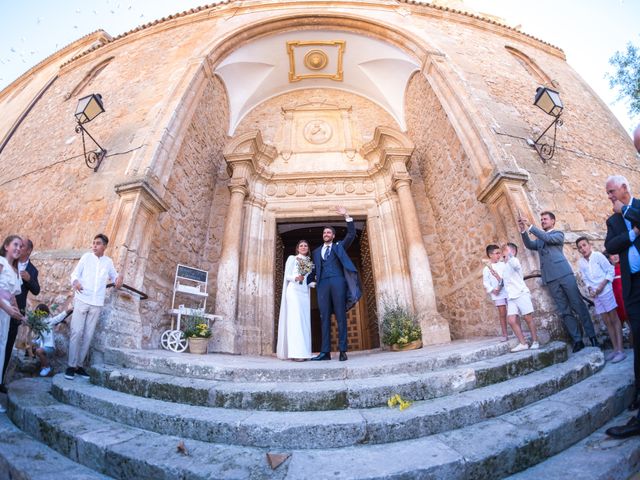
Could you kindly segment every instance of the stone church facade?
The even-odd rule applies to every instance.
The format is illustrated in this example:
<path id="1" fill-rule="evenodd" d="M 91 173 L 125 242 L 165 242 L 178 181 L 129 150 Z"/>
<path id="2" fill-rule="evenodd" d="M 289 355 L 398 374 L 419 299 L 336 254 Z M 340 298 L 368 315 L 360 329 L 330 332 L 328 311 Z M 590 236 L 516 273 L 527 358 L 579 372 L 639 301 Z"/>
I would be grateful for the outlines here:
<path id="1" fill-rule="evenodd" d="M 279 3 L 257 1 L 227 2 L 173 15 L 114 38 L 100 31 L 76 41 L 29 71 L 0 93 L 1 108 L 0 231 L 28 234 L 37 247 L 33 259 L 41 270 L 42 300 L 60 302 L 69 294 L 68 275 L 96 233 L 105 232 L 111 239 L 109 250 L 126 283 L 149 294 L 147 301 L 128 294 L 111 295 L 96 339 L 97 347 L 158 348 L 161 333 L 169 327 L 172 288 L 177 263 L 209 271 L 208 310 L 223 317 L 213 325 L 212 351 L 264 355 L 274 352 L 283 259 L 302 236 L 319 246 L 322 224 L 342 225 L 333 205 L 344 205 L 356 221 L 360 236 L 354 256 L 363 280 L 365 296 L 350 317 L 350 349 L 379 347 L 378 320 L 386 302 L 399 301 L 419 316 L 426 345 L 499 332 L 495 313 L 480 284 L 485 244 L 520 240 L 515 221 L 520 212 L 535 221 L 542 210 L 553 210 L 567 236 L 566 254 L 577 258 L 571 241 L 583 233 L 600 243 L 610 209 L 603 187 L 608 174 L 622 174 L 639 186 L 634 147 L 613 114 L 568 64 L 562 50 L 491 18 L 436 4 L 385 0 L 332 2 L 301 0 Z M 107 110 L 86 127 L 109 152 L 97 173 L 85 167 L 73 117 L 78 97 L 100 92 Z M 555 157 L 544 163 L 526 140 L 537 136 L 552 120 L 531 103 L 537 86 L 558 89 L 565 106 Z M 548 296 L 535 278 L 527 281 L 533 292 L 537 323 L 546 339 L 563 335 Z M 537 257 L 523 250 L 520 257 L 528 273 L 538 269 Z"/>

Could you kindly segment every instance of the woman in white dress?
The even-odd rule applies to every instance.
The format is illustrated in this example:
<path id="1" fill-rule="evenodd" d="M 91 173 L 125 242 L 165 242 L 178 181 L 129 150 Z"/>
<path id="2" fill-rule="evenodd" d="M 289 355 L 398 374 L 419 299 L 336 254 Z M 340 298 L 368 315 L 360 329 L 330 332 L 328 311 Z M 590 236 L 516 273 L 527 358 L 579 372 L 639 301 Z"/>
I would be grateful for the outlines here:
<path id="1" fill-rule="evenodd" d="M 0 363 L 4 361 L 7 339 L 11 317 L 22 320 L 23 317 L 18 308 L 16 301 L 15 296 L 21 292 L 21 287 L 22 281 L 18 271 L 18 260 L 20 256 L 22 244 L 22 240 L 19 236 L 14 235 L 7 237 L 0 248 Z M 4 383 L 2 376 L 2 365 L 0 365 L 0 384 Z M 4 408 L 0 406 L 0 411 Z"/>
<path id="2" fill-rule="evenodd" d="M 290 359 L 302 361 L 311 357 L 310 297 L 310 289 L 314 284 L 308 285 L 306 281 L 310 271 L 300 272 L 306 269 L 300 265 L 311 265 L 309 243 L 305 240 L 300 240 L 296 247 L 296 255 L 289 256 L 286 262 L 278 329 L 277 357 L 281 359 Z"/>

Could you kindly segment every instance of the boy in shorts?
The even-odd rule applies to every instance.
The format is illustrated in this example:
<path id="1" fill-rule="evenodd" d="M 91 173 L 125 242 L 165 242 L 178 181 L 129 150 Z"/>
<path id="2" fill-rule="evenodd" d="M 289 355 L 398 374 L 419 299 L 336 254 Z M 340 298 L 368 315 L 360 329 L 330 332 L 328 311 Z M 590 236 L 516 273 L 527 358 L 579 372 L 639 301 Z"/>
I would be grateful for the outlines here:
<path id="1" fill-rule="evenodd" d="M 539 349 L 539 344 L 535 324 L 532 317 L 533 307 L 531 300 L 530 291 L 524 282 L 521 264 L 516 257 L 517 253 L 517 246 L 513 243 L 508 243 L 503 247 L 502 252 L 505 263 L 503 274 L 504 288 L 506 289 L 508 297 L 507 306 L 507 319 L 519 341 L 518 345 L 511 349 L 511 352 L 517 352 L 529 349 Z M 532 339 L 532 343 L 530 348 L 524 337 L 517 314 L 522 315 L 530 330 Z"/>
<path id="2" fill-rule="evenodd" d="M 579 252 L 583 257 L 579 261 L 579 266 L 582 278 L 595 305 L 595 313 L 603 316 L 614 350 L 604 358 L 615 364 L 627 358 L 622 346 L 622 333 L 621 324 L 616 311 L 617 305 L 612 285 L 615 274 L 615 269 L 602 253 L 593 251 L 589 240 L 585 237 L 580 237 L 575 241 Z"/>
<path id="3" fill-rule="evenodd" d="M 40 304 L 36 307 L 36 311 L 46 312 L 47 316 L 44 320 L 51 329 L 47 332 L 43 332 L 41 336 L 37 337 L 34 341 L 35 353 L 39 360 L 41 369 L 39 375 L 43 377 L 49 376 L 51 372 L 51 368 L 48 360 L 53 357 L 55 350 L 53 327 L 67 318 L 73 311 L 67 304 L 65 310 L 55 316 L 51 316 L 49 307 L 45 304 Z"/>
<path id="4" fill-rule="evenodd" d="M 497 308 L 504 341 L 508 341 L 507 324 L 507 295 L 502 278 L 503 271 L 505 265 L 502 261 L 502 255 L 499 245 L 491 244 L 486 247 L 486 254 L 489 259 L 489 263 L 483 268 L 483 284 L 486 291 Z"/>

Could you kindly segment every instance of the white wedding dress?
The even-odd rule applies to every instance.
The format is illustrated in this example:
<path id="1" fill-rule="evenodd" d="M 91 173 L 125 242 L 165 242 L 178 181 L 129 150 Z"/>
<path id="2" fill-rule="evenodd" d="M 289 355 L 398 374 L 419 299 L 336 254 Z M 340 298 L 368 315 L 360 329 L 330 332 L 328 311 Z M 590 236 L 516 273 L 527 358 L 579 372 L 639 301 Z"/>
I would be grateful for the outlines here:
<path id="1" fill-rule="evenodd" d="M 286 263 L 280 312 L 279 316 L 277 350 L 277 357 L 281 359 L 293 358 L 298 359 L 311 358 L 310 296 L 309 287 L 306 282 L 307 274 L 301 284 L 295 281 L 295 277 L 299 275 L 296 256 L 289 256 Z"/>

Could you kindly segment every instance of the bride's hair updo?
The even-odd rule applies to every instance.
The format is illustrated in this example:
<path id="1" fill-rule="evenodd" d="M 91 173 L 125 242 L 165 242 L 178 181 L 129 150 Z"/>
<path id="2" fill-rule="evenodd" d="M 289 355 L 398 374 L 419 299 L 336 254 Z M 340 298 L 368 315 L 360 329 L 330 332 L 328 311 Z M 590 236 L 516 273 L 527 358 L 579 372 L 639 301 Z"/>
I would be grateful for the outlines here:
<path id="1" fill-rule="evenodd" d="M 310 246 L 308 241 L 304 239 L 302 239 L 298 241 L 298 242 L 295 249 L 296 254 L 300 254 L 299 250 L 299 246 L 303 243 L 305 243 L 307 246 L 309 250 L 307 254 L 307 256 L 310 256 Z"/>

